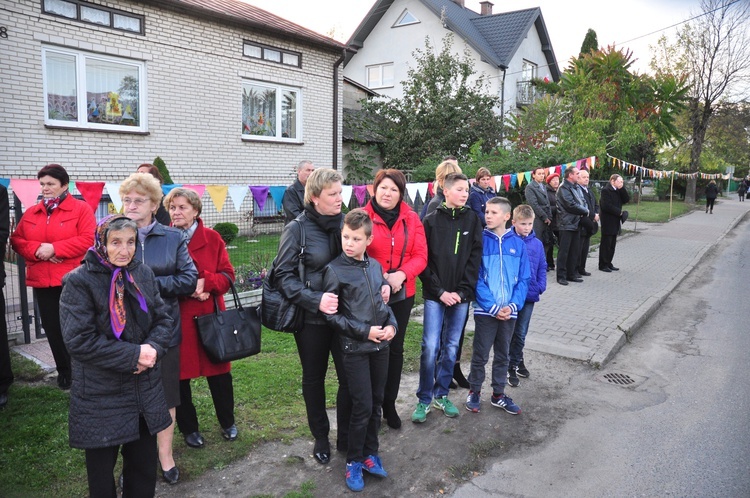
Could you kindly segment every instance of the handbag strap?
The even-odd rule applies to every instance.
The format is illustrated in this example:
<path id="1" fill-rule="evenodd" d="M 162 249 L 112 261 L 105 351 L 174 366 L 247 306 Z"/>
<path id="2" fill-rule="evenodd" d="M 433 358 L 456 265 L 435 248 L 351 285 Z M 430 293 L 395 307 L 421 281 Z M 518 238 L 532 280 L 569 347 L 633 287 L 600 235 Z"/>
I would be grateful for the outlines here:
<path id="1" fill-rule="evenodd" d="M 305 267 L 304 260 L 306 245 L 306 241 L 305 230 L 304 225 L 300 219 L 305 215 L 303 213 L 293 220 L 298 223 L 300 230 L 300 247 L 298 267 L 298 272 L 301 280 L 305 285 Z"/>
<path id="2" fill-rule="evenodd" d="M 233 296 L 235 307 L 240 310 L 243 310 L 236 288 L 233 281 L 229 275 L 224 272 L 219 272 L 225 277 L 226 277 L 230 284 Z M 214 296 L 214 300 L 215 312 L 218 314 L 220 310 L 218 304 L 218 296 Z"/>
<path id="3" fill-rule="evenodd" d="M 402 219 L 403 224 L 404 228 L 404 243 L 399 263 L 396 268 L 400 268 L 402 264 L 404 259 L 408 241 L 408 232 L 405 219 Z M 394 269 L 391 263 L 391 267 L 390 270 Z"/>

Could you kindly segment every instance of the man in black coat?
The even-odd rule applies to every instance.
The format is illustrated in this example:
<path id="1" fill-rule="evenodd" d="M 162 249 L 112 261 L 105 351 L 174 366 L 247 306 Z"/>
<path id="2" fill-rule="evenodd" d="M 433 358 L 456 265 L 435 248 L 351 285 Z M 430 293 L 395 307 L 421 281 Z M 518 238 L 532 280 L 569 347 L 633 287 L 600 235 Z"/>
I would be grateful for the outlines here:
<path id="1" fill-rule="evenodd" d="M 298 165 L 296 169 L 297 179 L 286 189 L 282 203 L 285 216 L 285 224 L 287 224 L 299 216 L 304 209 L 304 197 L 306 181 L 315 168 L 314 164 L 308 160 L 303 160 Z"/>
<path id="2" fill-rule="evenodd" d="M 559 238 L 559 245 L 557 259 L 557 282 L 562 285 L 568 285 L 568 281 L 583 282 L 576 270 L 580 257 L 580 238 L 579 231 L 581 218 L 589 214 L 582 192 L 577 183 L 579 172 L 578 168 L 570 167 L 564 171 L 564 180 L 556 192 Z"/>
<path id="3" fill-rule="evenodd" d="M 586 264 L 590 247 L 590 238 L 598 231 L 599 213 L 599 206 L 593 192 L 589 187 L 589 174 L 588 170 L 582 169 L 579 174 L 578 185 L 580 188 L 589 211 L 588 216 L 581 217 L 580 226 L 580 257 L 577 270 L 580 275 L 585 276 L 589 276 L 592 274 L 586 271 Z"/>
<path id="4" fill-rule="evenodd" d="M 0 408 L 2 408 L 7 404 L 8 398 L 7 394 L 9 387 L 14 382 L 14 377 L 11 369 L 8 338 L 5 310 L 5 302 L 3 290 L 5 283 L 5 275 L 4 264 L 0 260 Z M 0 185 L 0 249 L 5 251 L 10 232 L 9 203 L 9 199 L 7 190 L 4 185 Z"/>
<path id="5" fill-rule="evenodd" d="M 619 233 L 621 225 L 627 215 L 627 211 L 622 211 L 622 205 L 629 202 L 629 195 L 626 189 L 623 188 L 624 182 L 623 178 L 617 174 L 613 174 L 610 178 L 609 184 L 602 189 L 600 200 L 601 224 L 601 239 L 599 251 L 599 270 L 605 272 L 617 271 L 620 268 L 613 267 L 612 262 L 615 252 L 617 236 Z"/>

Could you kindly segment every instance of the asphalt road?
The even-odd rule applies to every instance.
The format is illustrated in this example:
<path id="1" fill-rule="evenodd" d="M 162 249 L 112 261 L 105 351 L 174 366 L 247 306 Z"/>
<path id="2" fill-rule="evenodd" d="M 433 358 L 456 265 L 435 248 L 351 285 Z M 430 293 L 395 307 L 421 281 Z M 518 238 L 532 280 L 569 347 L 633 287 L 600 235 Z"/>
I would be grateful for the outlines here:
<path id="1" fill-rule="evenodd" d="M 487 496 L 561 497 L 576 496 L 691 496 L 750 497 L 750 308 L 747 299 L 750 288 L 750 221 L 737 226 L 675 291 L 656 314 L 602 371 L 571 370 L 564 402 L 557 413 L 564 421 L 556 434 L 533 448 L 522 443 L 494 463 L 488 463 L 484 474 L 457 488 L 453 496 L 476 498 Z M 627 386 L 610 383 L 605 375 L 624 374 Z M 524 384 L 533 390 L 531 378 Z"/>

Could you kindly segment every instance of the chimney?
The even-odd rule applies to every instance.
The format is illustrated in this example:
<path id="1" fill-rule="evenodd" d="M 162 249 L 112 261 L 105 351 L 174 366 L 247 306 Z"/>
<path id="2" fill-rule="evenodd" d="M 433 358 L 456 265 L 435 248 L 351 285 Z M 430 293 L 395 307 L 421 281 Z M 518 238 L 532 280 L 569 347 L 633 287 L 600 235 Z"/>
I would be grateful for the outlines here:
<path id="1" fill-rule="evenodd" d="M 492 15 L 492 11 L 493 3 L 492 3 L 488 1 L 482 1 L 481 3 L 480 1 L 481 9 L 481 15 L 483 16 L 487 16 Z"/>
<path id="2" fill-rule="evenodd" d="M 464 0 L 453 0 L 453 2 L 457 4 L 459 6 L 465 9 Z"/>

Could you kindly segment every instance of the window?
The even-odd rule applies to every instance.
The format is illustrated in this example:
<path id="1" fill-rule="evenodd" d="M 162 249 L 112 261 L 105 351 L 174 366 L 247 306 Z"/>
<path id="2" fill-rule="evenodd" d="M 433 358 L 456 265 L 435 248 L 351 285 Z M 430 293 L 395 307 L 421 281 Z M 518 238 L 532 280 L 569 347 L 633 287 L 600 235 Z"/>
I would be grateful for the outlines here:
<path id="1" fill-rule="evenodd" d="M 420 21 L 412 14 L 406 8 L 401 15 L 392 27 L 397 27 L 402 26 L 419 23 Z"/>
<path id="2" fill-rule="evenodd" d="M 366 71 L 367 83 L 367 87 L 371 88 L 394 87 L 394 68 L 393 63 L 387 63 L 371 66 L 367 66 Z"/>
<path id="3" fill-rule="evenodd" d="M 270 140 L 292 141 L 297 142 L 301 140 L 302 123 L 301 118 L 301 89 L 261 82 L 245 81 L 242 87 L 242 134 L 243 138 Z"/>
<path id="4" fill-rule="evenodd" d="M 531 62 L 524 60 L 522 63 L 522 81 L 530 81 L 535 78 L 536 78 L 537 74 L 537 65 Z"/>
<path id="5" fill-rule="evenodd" d="M 140 34 L 144 34 L 144 16 L 139 15 L 102 6 L 101 5 L 91 4 L 81 0 L 42 0 L 42 9 L 44 13 L 92 24 L 104 26 L 119 30 Z"/>
<path id="6" fill-rule="evenodd" d="M 296 52 L 289 51 L 253 42 L 245 41 L 243 47 L 243 54 L 248 57 L 256 59 L 260 59 L 285 65 L 297 67 L 301 67 L 301 54 Z"/>
<path id="7" fill-rule="evenodd" d="M 142 132 L 146 131 L 145 100 L 145 63 L 68 49 L 43 47 L 42 51 L 43 67 L 43 81 L 45 100 L 45 124 L 52 126 L 61 126 L 87 129 L 116 130 Z"/>

